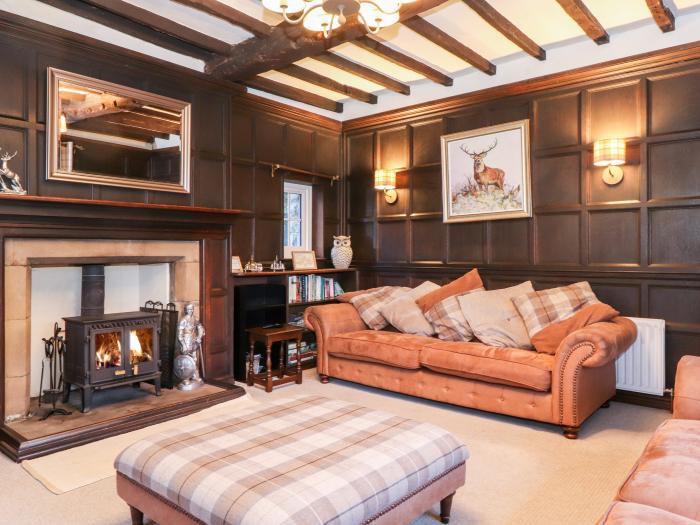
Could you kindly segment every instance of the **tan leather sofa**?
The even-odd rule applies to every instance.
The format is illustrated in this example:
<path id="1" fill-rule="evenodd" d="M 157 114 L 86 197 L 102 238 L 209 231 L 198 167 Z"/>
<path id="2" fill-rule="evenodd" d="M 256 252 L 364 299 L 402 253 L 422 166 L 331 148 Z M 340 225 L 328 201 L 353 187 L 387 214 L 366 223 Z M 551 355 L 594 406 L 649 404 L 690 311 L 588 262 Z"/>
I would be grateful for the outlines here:
<path id="1" fill-rule="evenodd" d="M 616 499 L 601 520 L 600 525 L 698 525 L 700 521 L 700 357 L 684 356 L 679 363 L 676 376 L 673 417 L 662 424 L 655 432 L 638 461 L 619 490 Z"/>
<path id="2" fill-rule="evenodd" d="M 344 303 L 309 307 L 305 313 L 306 325 L 316 333 L 318 352 L 318 372 L 323 383 L 334 377 L 388 390 L 462 406 L 560 425 L 568 438 L 575 439 L 583 421 L 612 398 L 616 392 L 614 360 L 632 344 L 636 336 L 636 326 L 629 320 L 620 316 L 611 322 L 594 324 L 570 334 L 565 338 L 555 356 L 522 349 L 491 347 L 477 342 L 459 343 L 442 341 L 432 337 L 416 336 L 387 331 L 369 331 L 353 306 Z"/>

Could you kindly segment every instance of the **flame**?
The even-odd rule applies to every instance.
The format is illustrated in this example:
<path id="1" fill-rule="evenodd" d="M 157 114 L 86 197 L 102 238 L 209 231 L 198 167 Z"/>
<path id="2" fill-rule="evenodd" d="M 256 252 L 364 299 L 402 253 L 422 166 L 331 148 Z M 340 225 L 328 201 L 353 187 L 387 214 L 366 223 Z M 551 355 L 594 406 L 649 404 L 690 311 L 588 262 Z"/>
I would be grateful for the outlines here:
<path id="1" fill-rule="evenodd" d="M 135 364 L 152 360 L 150 349 L 150 345 L 146 344 L 146 352 L 143 348 L 139 336 L 139 331 L 143 334 L 145 343 L 149 341 L 152 336 L 152 332 L 148 329 L 141 330 L 130 330 L 130 363 Z"/>
<path id="2" fill-rule="evenodd" d="M 144 353 L 137 335 L 135 331 L 130 331 L 130 348 L 132 356 L 137 357 L 141 357 Z"/>
<path id="3" fill-rule="evenodd" d="M 109 333 L 97 334 L 96 343 L 100 343 L 96 350 L 96 368 L 98 369 L 121 366 L 121 344 L 119 334 L 114 332 Z"/>

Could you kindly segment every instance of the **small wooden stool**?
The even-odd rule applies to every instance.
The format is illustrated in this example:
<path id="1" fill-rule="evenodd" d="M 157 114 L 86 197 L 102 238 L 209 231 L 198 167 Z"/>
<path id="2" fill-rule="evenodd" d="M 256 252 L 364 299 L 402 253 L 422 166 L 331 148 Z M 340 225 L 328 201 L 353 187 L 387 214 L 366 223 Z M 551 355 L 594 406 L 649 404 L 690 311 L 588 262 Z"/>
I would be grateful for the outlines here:
<path id="1" fill-rule="evenodd" d="M 247 383 L 248 387 L 257 384 L 264 386 L 267 393 L 271 392 L 273 387 L 294 381 L 298 384 L 302 384 L 302 374 L 300 349 L 303 329 L 293 325 L 285 324 L 279 327 L 267 328 L 258 327 L 247 329 L 250 344 Z M 282 342 L 286 345 L 290 341 L 296 341 L 297 356 L 296 369 L 291 373 L 286 370 L 285 359 L 286 347 L 280 352 L 279 367 L 276 380 L 272 378 L 272 344 L 276 342 Z M 266 348 L 266 369 L 264 373 L 255 374 L 253 369 L 254 361 L 254 350 L 256 341 L 264 344 Z"/>

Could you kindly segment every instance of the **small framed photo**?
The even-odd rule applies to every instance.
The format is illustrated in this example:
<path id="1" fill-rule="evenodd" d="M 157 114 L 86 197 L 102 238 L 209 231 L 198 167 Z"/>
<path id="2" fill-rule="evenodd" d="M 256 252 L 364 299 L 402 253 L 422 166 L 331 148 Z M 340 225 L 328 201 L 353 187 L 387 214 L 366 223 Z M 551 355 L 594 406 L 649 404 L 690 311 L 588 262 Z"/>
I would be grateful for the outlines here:
<path id="1" fill-rule="evenodd" d="M 240 273 L 244 272 L 240 256 L 232 256 L 231 259 L 231 272 L 234 273 Z"/>
<path id="2" fill-rule="evenodd" d="M 313 270 L 317 269 L 317 264 L 315 255 L 315 251 L 292 251 L 292 264 L 294 270 Z"/>

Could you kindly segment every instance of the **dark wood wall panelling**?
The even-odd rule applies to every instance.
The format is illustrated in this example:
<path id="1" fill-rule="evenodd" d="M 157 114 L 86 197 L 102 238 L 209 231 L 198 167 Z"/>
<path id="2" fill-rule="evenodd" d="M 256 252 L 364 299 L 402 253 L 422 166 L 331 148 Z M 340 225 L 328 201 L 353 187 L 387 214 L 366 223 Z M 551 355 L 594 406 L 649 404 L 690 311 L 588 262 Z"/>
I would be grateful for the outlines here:
<path id="1" fill-rule="evenodd" d="M 424 118 L 418 108 L 407 118 L 356 122 L 345 131 L 345 167 L 347 178 L 348 225 L 364 285 L 418 283 L 426 278 L 445 282 L 472 266 L 479 267 L 489 288 L 505 287 L 530 278 L 538 289 L 589 279 L 599 297 L 630 316 L 662 318 L 667 321 L 667 386 L 672 386 L 678 359 L 686 353 L 700 355 L 700 162 L 700 64 L 697 60 L 611 80 L 582 83 L 564 88 L 501 98 L 436 112 L 427 105 Z M 442 224 L 440 146 L 441 135 L 527 118 L 531 121 L 533 219 Z M 602 168 L 592 166 L 592 142 L 609 136 L 629 139 L 624 182 L 611 188 L 601 181 Z M 390 206 L 372 187 L 373 168 L 399 168 L 399 202 Z"/>

